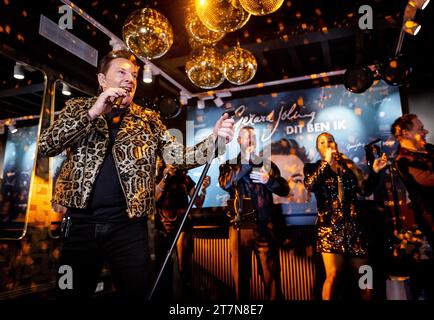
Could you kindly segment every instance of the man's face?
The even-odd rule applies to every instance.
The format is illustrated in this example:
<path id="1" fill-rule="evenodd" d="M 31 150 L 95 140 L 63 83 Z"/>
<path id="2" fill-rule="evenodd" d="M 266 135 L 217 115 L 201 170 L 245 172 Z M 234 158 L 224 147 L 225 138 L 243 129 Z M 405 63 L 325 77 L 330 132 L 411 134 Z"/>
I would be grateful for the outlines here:
<path id="1" fill-rule="evenodd" d="M 255 133 L 253 129 L 241 129 L 239 133 L 238 138 L 237 140 L 240 146 L 241 151 L 244 152 L 253 153 L 256 149 L 256 137 Z"/>
<path id="2" fill-rule="evenodd" d="M 414 118 L 412 121 L 412 128 L 408 130 L 404 130 L 403 135 L 403 137 L 413 142 L 414 146 L 418 148 L 424 148 L 426 144 L 426 136 L 429 132 L 425 129 L 422 123 L 418 118 Z"/>
<path id="3" fill-rule="evenodd" d="M 124 98 L 121 104 L 124 105 L 128 105 L 132 102 L 137 86 L 138 67 L 130 61 L 124 58 L 117 58 L 112 60 L 106 74 L 99 74 L 98 77 L 99 83 L 104 91 L 109 88 L 117 88 L 121 87 L 128 90 L 129 94 Z"/>

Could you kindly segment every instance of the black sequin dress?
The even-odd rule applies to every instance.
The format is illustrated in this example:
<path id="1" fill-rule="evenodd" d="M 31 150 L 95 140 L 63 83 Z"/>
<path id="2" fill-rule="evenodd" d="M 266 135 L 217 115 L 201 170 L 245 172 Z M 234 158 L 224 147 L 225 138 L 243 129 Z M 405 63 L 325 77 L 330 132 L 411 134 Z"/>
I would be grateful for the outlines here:
<path id="1" fill-rule="evenodd" d="M 305 180 L 305 185 L 307 189 L 315 194 L 317 202 L 318 217 L 316 226 L 317 234 L 317 251 L 327 253 L 344 254 L 350 256 L 362 256 L 367 254 L 367 244 L 360 215 L 361 211 L 359 205 L 358 198 L 358 194 L 367 194 L 372 193 L 373 187 L 378 179 L 378 175 L 371 171 L 367 180 L 363 184 L 363 179 L 361 170 L 357 168 L 353 162 L 347 159 L 342 159 L 341 164 L 334 171 L 326 161 L 322 160 L 312 164 L 306 164 L 304 168 Z"/>

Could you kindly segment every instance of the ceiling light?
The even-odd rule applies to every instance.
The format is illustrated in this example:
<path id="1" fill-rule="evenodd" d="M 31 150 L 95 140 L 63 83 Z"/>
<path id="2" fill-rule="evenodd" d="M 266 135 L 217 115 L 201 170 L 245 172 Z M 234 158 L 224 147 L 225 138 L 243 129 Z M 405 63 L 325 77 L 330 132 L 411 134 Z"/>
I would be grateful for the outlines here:
<path id="1" fill-rule="evenodd" d="M 205 107 L 205 101 L 200 99 L 197 101 L 197 108 L 200 109 L 204 109 Z"/>
<path id="2" fill-rule="evenodd" d="M 17 132 L 19 130 L 14 126 L 16 125 L 10 125 L 9 128 L 10 132 L 13 134 Z"/>
<path id="3" fill-rule="evenodd" d="M 417 8 L 409 5 L 408 5 L 405 7 L 403 19 L 405 21 L 409 20 L 413 20 L 415 17 L 417 12 Z"/>
<path id="4" fill-rule="evenodd" d="M 187 105 L 188 103 L 188 96 L 184 94 L 181 93 L 180 96 L 180 101 L 181 105 Z"/>
<path id="5" fill-rule="evenodd" d="M 15 126 L 16 123 L 15 120 L 10 119 L 6 121 L 6 123 L 8 126 L 8 128 L 9 132 L 13 134 L 17 132 L 18 130 Z"/>
<path id="6" fill-rule="evenodd" d="M 407 82 L 411 73 L 411 69 L 407 63 L 402 56 L 397 56 L 391 58 L 383 64 L 381 72 L 384 81 L 390 85 L 396 86 L 404 84 Z"/>
<path id="7" fill-rule="evenodd" d="M 416 22 L 415 22 L 411 20 L 406 20 L 404 24 L 404 30 L 405 32 L 414 36 L 420 31 L 421 27 L 421 25 Z"/>
<path id="8" fill-rule="evenodd" d="M 424 10 L 427 6 L 429 4 L 430 0 L 411 0 L 407 3 L 410 5 L 417 8 L 417 9 Z"/>
<path id="9" fill-rule="evenodd" d="M 219 97 L 217 97 L 217 98 L 213 100 L 215 104 L 217 107 L 221 107 L 224 103 L 222 99 Z"/>
<path id="10" fill-rule="evenodd" d="M 149 65 L 145 65 L 143 71 L 143 82 L 146 83 L 152 83 L 153 79 L 152 78 L 153 76 L 151 68 Z"/>
<path id="11" fill-rule="evenodd" d="M 21 80 L 25 78 L 24 70 L 22 65 L 17 62 L 14 67 L 14 78 Z"/>
<path id="12" fill-rule="evenodd" d="M 68 96 L 70 96 L 72 94 L 71 91 L 70 87 L 65 83 L 63 83 L 62 86 L 62 94 Z"/>

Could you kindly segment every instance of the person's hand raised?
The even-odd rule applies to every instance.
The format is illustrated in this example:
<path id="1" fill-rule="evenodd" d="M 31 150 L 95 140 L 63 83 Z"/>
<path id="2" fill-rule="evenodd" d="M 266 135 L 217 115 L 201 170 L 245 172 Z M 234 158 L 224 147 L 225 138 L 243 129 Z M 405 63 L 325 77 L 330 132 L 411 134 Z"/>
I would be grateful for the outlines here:
<path id="1" fill-rule="evenodd" d="M 214 139 L 217 139 L 217 137 L 222 137 L 220 138 L 224 139 L 225 143 L 229 143 L 233 138 L 234 134 L 234 119 L 232 119 L 226 112 L 217 122 L 215 126 L 214 125 L 213 133 Z"/>
<path id="2" fill-rule="evenodd" d="M 104 114 L 111 112 L 114 100 L 119 97 L 124 97 L 128 95 L 128 90 L 123 88 L 108 88 L 100 94 L 95 103 L 89 110 L 89 115 L 92 120 L 99 116 L 99 115 Z"/>

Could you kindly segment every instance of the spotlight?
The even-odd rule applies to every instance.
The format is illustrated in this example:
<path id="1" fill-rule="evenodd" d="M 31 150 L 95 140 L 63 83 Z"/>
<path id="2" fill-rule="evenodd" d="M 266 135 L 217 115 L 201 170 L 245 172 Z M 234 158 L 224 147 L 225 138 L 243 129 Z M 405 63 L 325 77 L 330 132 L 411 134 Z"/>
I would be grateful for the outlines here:
<path id="1" fill-rule="evenodd" d="M 383 64 L 381 73 L 384 81 L 390 85 L 396 86 L 401 85 L 407 82 L 409 77 L 411 73 L 411 69 L 407 63 L 404 60 L 402 56 L 397 56 L 391 58 Z"/>
<path id="2" fill-rule="evenodd" d="M 187 95 L 181 93 L 180 96 L 180 101 L 181 105 L 187 105 L 188 103 L 188 96 L 185 96 Z"/>
<path id="3" fill-rule="evenodd" d="M 68 96 L 70 96 L 72 94 L 71 91 L 70 87 L 65 83 L 63 83 L 62 86 L 62 94 Z"/>
<path id="4" fill-rule="evenodd" d="M 408 20 L 413 20 L 415 17 L 417 12 L 417 8 L 409 5 L 408 5 L 405 7 L 403 19 L 404 22 Z"/>
<path id="5" fill-rule="evenodd" d="M 13 134 L 17 132 L 18 130 L 15 126 L 15 120 L 10 119 L 6 121 L 5 124 L 9 126 L 8 127 L 9 132 Z"/>
<path id="6" fill-rule="evenodd" d="M 18 130 L 15 126 L 15 124 L 14 126 L 13 124 L 9 126 L 9 131 L 13 134 L 17 132 Z"/>
<path id="7" fill-rule="evenodd" d="M 374 79 L 373 72 L 367 67 L 361 66 L 357 66 L 359 67 L 355 67 L 347 69 L 344 75 L 344 84 L 347 90 L 354 93 L 362 93 L 368 89 L 372 84 Z"/>
<path id="8" fill-rule="evenodd" d="M 406 20 L 404 24 L 404 30 L 405 32 L 414 36 L 420 31 L 421 27 L 421 25 L 411 20 Z"/>
<path id="9" fill-rule="evenodd" d="M 153 76 L 151 68 L 149 65 L 145 65 L 143 71 L 143 82 L 146 83 L 152 83 L 153 80 L 152 77 Z"/>
<path id="10" fill-rule="evenodd" d="M 14 67 L 14 78 L 21 80 L 25 78 L 24 70 L 22 65 L 17 62 Z"/>
<path id="11" fill-rule="evenodd" d="M 409 5 L 421 10 L 424 10 L 427 6 L 429 4 L 430 0 L 410 0 L 408 3 Z"/>
<path id="12" fill-rule="evenodd" d="M 215 104 L 217 107 L 221 107 L 224 103 L 222 99 L 219 97 L 217 97 L 217 98 L 213 100 Z"/>
<path id="13" fill-rule="evenodd" d="M 406 5 L 403 18 L 403 25 L 402 25 L 397 44 L 395 50 L 395 56 L 399 55 L 401 50 L 405 34 L 406 33 L 408 33 L 412 35 L 416 35 L 420 30 L 421 26 L 417 23 L 413 21 L 415 17 L 418 9 L 415 3 L 413 6 L 411 1 Z M 420 7 L 422 8 L 426 7 L 426 3 L 425 5 Z"/>
<path id="14" fill-rule="evenodd" d="M 200 109 L 204 109 L 205 107 L 205 101 L 201 99 L 200 98 L 197 102 L 197 108 Z"/>

